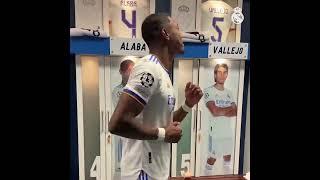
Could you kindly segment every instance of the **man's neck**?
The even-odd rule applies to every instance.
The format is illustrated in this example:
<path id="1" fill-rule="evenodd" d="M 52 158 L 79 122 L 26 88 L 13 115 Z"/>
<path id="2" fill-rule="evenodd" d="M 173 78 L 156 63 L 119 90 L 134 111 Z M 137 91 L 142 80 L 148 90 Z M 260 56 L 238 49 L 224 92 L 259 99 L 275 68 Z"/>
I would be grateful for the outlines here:
<path id="1" fill-rule="evenodd" d="M 224 84 L 221 84 L 217 83 L 213 86 L 215 87 L 219 90 L 223 91 L 224 89 Z"/>
<path id="2" fill-rule="evenodd" d="M 169 53 L 168 48 L 168 47 L 155 46 L 153 47 L 149 47 L 149 51 L 151 55 L 152 54 L 156 56 L 157 56 L 157 57 L 160 61 L 163 66 L 169 71 L 171 71 L 174 55 Z"/>

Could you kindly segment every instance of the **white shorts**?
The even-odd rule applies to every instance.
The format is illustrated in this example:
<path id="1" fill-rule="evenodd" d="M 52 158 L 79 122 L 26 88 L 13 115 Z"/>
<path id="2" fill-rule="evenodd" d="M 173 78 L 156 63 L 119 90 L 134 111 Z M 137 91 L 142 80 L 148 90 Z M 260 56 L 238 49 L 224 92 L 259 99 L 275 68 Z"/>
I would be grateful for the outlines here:
<path id="1" fill-rule="evenodd" d="M 140 174 L 137 180 L 152 180 L 152 178 L 147 175 L 142 169 L 140 173 Z"/>
<path id="2" fill-rule="evenodd" d="M 139 175 L 137 179 L 135 177 L 129 176 L 131 177 L 127 176 L 121 176 L 121 180 L 157 180 L 152 178 L 148 175 L 147 174 L 147 173 L 142 170 L 141 170 Z"/>
<path id="3" fill-rule="evenodd" d="M 208 153 L 211 154 L 216 154 L 216 156 L 220 156 L 229 155 L 233 154 L 234 146 L 233 138 L 222 138 L 216 139 L 209 135 L 208 142 Z"/>

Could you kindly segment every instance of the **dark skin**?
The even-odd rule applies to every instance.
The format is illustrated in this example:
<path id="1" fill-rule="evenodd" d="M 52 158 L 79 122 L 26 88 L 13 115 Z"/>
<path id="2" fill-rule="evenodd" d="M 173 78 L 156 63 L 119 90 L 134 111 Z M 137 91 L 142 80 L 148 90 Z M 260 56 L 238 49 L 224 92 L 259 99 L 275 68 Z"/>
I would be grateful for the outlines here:
<path id="1" fill-rule="evenodd" d="M 133 139 L 146 140 L 154 140 L 158 138 L 158 127 L 150 127 L 135 121 L 135 117 L 142 112 L 144 106 L 139 102 L 127 94 L 126 93 L 122 93 L 114 112 L 111 117 L 109 124 L 109 131 L 113 134 Z M 170 22 L 164 26 L 159 35 L 158 39 L 156 39 L 147 46 L 149 46 L 150 54 L 157 56 L 161 64 L 167 69 L 172 69 L 173 60 L 176 54 L 183 53 L 184 48 L 178 24 L 168 16 Z M 187 114 L 181 107 L 173 113 L 173 122 L 171 122 L 165 127 L 160 128 L 165 128 L 166 132 L 164 141 L 170 143 L 177 143 L 180 139 L 182 135 L 182 130 L 179 123 L 184 119 Z M 185 102 L 187 106 L 192 107 L 199 102 L 203 94 L 200 87 L 188 82 L 185 88 L 185 94 L 186 98 Z"/>

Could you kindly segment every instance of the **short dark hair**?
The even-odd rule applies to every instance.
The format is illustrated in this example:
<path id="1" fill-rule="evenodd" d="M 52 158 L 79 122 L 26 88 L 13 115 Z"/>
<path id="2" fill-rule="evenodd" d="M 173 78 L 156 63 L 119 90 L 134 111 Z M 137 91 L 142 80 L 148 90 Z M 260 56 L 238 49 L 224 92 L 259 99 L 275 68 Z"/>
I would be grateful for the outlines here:
<path id="1" fill-rule="evenodd" d="M 148 16 L 147 16 L 145 20 L 143 21 L 141 29 L 143 40 L 147 43 L 148 47 L 152 41 L 158 40 L 158 39 L 160 36 L 161 31 L 165 26 L 167 24 L 171 21 L 169 21 L 169 16 L 165 14 L 152 14 Z"/>
<path id="2" fill-rule="evenodd" d="M 127 60 L 122 61 L 120 65 L 120 71 L 123 72 L 127 70 L 130 64 L 134 64 L 135 63 L 131 60 L 129 59 L 125 59 Z"/>

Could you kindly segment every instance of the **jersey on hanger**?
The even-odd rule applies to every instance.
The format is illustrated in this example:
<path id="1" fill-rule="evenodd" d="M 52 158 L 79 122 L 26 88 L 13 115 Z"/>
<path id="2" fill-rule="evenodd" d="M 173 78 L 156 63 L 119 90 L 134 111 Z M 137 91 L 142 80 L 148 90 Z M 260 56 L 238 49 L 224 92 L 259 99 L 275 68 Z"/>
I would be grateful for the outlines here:
<path id="1" fill-rule="evenodd" d="M 150 7 L 149 0 L 110 0 L 109 8 L 110 14 L 110 34 L 111 36 L 128 38 L 142 38 L 141 32 L 141 28 L 143 20 L 150 14 Z"/>

